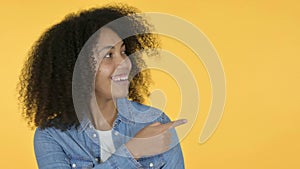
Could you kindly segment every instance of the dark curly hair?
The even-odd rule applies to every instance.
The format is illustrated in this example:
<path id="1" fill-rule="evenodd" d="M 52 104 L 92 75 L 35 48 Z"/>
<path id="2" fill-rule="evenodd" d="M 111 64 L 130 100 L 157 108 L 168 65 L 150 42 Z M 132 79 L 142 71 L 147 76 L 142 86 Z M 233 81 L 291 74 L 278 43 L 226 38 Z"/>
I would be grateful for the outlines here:
<path id="1" fill-rule="evenodd" d="M 94 73 L 95 61 L 88 47 L 85 51 L 81 51 L 84 45 L 95 32 L 105 25 L 119 18 L 126 16 L 133 16 L 139 12 L 137 9 L 126 5 L 111 5 L 99 8 L 94 8 L 76 13 L 69 14 L 59 23 L 46 30 L 42 35 L 35 43 L 30 51 L 27 59 L 21 72 L 20 81 L 18 85 L 19 99 L 22 109 L 23 116 L 28 121 L 28 125 L 33 128 L 34 126 L 42 128 L 53 127 L 63 130 L 80 124 L 75 111 L 72 95 L 72 90 L 81 90 L 86 92 L 74 97 L 78 97 L 85 101 L 91 97 L 92 85 L 94 79 L 88 77 L 92 77 Z M 123 40 L 126 47 L 126 51 L 133 65 L 131 73 L 132 77 L 129 89 L 129 99 L 142 103 L 144 101 L 144 97 L 149 95 L 150 76 L 149 71 L 141 71 L 146 65 L 140 54 L 136 54 L 139 50 L 151 49 L 159 47 L 159 43 L 155 35 L 149 32 L 153 27 L 141 16 L 129 17 L 121 27 L 114 25 L 108 26 L 118 34 L 128 34 L 133 36 L 127 37 Z M 75 78 L 73 76 L 74 67 L 80 52 L 87 56 L 87 59 L 78 63 L 85 71 Z M 82 82 L 81 84 L 75 82 Z"/>

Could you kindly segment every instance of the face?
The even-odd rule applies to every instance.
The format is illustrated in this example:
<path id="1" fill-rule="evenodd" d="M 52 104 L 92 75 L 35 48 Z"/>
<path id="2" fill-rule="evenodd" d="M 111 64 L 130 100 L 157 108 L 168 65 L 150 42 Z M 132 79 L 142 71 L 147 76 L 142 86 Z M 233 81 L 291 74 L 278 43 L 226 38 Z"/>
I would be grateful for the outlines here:
<path id="1" fill-rule="evenodd" d="M 97 54 L 97 61 L 98 59 L 97 67 L 97 71 L 95 83 L 95 93 L 97 98 L 106 99 L 111 99 L 123 97 L 127 96 L 129 88 L 129 82 L 128 77 L 132 66 L 131 62 L 125 52 L 126 50 L 125 45 L 120 37 L 114 32 L 111 29 L 105 28 L 100 31 L 100 39 L 99 43 L 96 48 Z"/>

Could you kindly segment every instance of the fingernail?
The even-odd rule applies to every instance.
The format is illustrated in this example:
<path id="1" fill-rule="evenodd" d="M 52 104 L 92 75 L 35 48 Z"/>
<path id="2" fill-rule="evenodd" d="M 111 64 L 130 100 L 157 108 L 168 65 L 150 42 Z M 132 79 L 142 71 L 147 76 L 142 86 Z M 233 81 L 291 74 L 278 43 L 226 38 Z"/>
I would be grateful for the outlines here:
<path id="1" fill-rule="evenodd" d="M 187 119 L 183 119 L 180 121 L 184 124 L 188 122 L 188 120 Z"/>

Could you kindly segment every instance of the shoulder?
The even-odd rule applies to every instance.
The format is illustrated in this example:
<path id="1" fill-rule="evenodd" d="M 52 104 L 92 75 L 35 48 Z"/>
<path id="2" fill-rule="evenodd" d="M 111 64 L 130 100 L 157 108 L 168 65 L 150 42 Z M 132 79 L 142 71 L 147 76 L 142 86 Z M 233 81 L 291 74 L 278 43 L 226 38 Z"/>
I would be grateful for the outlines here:
<path id="1" fill-rule="evenodd" d="M 35 140 L 43 137 L 50 137 L 51 135 L 51 131 L 52 129 L 51 128 L 47 128 L 43 129 L 39 127 L 38 126 L 35 130 L 34 137 Z"/>
<path id="2" fill-rule="evenodd" d="M 52 137 L 56 134 L 53 134 L 58 132 L 60 131 L 56 131 L 54 130 L 59 130 L 51 127 L 50 127 L 43 129 L 39 127 L 37 127 L 34 134 L 34 140 L 35 142 L 41 140 L 49 139 L 54 138 Z"/>
<path id="3" fill-rule="evenodd" d="M 161 110 L 157 108 L 150 106 L 142 104 L 137 102 L 131 101 L 132 105 L 138 109 L 141 110 L 145 110 L 143 111 L 147 110 L 152 112 L 156 112 L 153 114 L 155 114 L 159 115 L 157 121 L 159 121 L 163 123 L 166 123 L 170 121 L 170 118 Z"/>
<path id="4" fill-rule="evenodd" d="M 170 121 L 169 117 L 162 111 L 154 107 L 146 105 L 123 98 L 124 99 L 118 99 L 117 104 L 117 105 L 120 115 L 124 116 L 125 118 L 136 122 L 145 123 L 153 122 L 157 121 L 162 123 L 166 123 Z"/>
<path id="5" fill-rule="evenodd" d="M 59 139 L 67 137 L 71 135 L 71 134 L 77 129 L 73 128 L 63 131 L 54 127 L 48 127 L 44 129 L 37 127 L 34 134 L 34 140 L 35 142 L 39 141 L 52 140 L 59 140 Z"/>

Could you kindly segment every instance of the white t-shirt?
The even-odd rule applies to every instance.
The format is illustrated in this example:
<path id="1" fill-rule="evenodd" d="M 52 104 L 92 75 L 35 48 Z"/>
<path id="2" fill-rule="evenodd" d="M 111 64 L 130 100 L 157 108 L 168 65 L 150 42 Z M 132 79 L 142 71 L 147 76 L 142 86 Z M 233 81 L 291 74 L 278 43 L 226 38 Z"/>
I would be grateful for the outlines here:
<path id="1" fill-rule="evenodd" d="M 112 135 L 112 130 L 103 131 L 97 130 L 97 132 L 99 136 L 100 145 L 101 149 L 101 162 L 103 162 L 107 160 L 115 151 L 114 142 L 113 144 Z"/>

